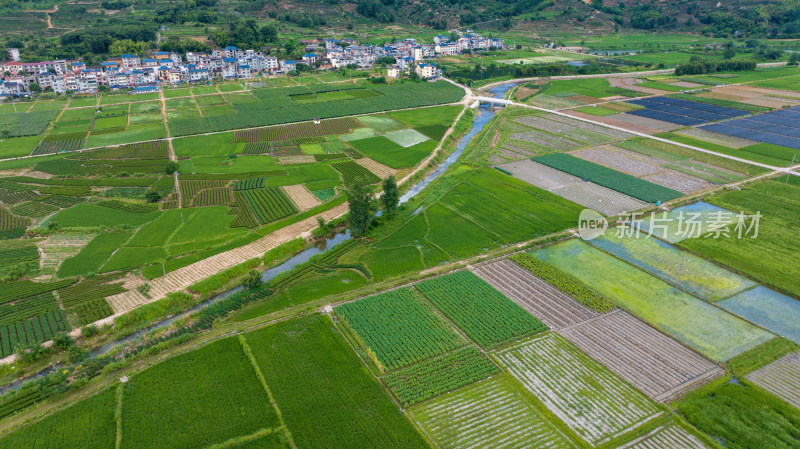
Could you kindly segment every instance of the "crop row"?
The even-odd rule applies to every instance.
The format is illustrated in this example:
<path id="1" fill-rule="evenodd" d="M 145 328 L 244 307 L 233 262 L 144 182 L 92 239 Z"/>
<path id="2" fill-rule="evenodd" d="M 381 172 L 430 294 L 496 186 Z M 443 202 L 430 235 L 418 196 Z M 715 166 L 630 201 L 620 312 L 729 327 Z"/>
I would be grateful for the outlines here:
<path id="1" fill-rule="evenodd" d="M 34 191 L 30 190 L 22 191 L 10 191 L 4 188 L 0 188 L 0 202 L 7 204 L 14 204 L 27 201 L 31 201 L 36 199 L 40 197 L 40 195 Z"/>
<path id="2" fill-rule="evenodd" d="M 380 178 L 376 175 L 364 167 L 353 161 L 345 161 L 343 162 L 334 163 L 330 165 L 341 173 L 345 185 L 352 186 L 355 182 L 359 181 L 365 184 L 374 184 L 380 182 Z"/>
<path id="3" fill-rule="evenodd" d="M 193 197 L 202 190 L 214 188 L 224 187 L 227 183 L 227 181 L 219 180 L 188 180 L 180 179 L 179 184 L 181 192 L 182 203 L 182 207 L 188 207 L 192 202 Z"/>
<path id="4" fill-rule="evenodd" d="M 253 228 L 259 225 L 258 223 L 250 210 L 244 197 L 242 191 L 234 191 L 234 201 L 229 212 L 229 215 L 235 215 L 235 218 L 228 227 L 234 228 L 239 227 Z"/>
<path id="5" fill-rule="evenodd" d="M 440 310 L 451 320 L 464 330 L 472 339 L 485 348 L 497 346 L 546 329 L 546 325 L 470 271 L 461 271 L 415 284 L 417 288 Z"/>
<path id="6" fill-rule="evenodd" d="M 251 178 L 234 182 L 232 185 L 234 191 L 246 190 L 262 188 L 266 187 L 267 178 L 264 176 L 258 176 L 260 177 Z"/>
<path id="7" fill-rule="evenodd" d="M 13 214 L 4 207 L 0 206 L 0 231 L 5 231 L 19 228 L 23 228 L 27 226 L 31 221 L 27 218 L 23 217 L 19 217 Z"/>
<path id="8" fill-rule="evenodd" d="M 28 280 L 24 280 L 9 282 L 5 283 L 0 291 L 0 304 L 4 304 L 10 302 L 38 295 L 42 293 L 48 292 L 67 287 L 76 282 L 74 278 L 53 282 L 35 282 Z"/>
<path id="9" fill-rule="evenodd" d="M 498 367 L 475 347 L 469 346 L 441 356 L 418 363 L 402 370 L 396 371 L 385 376 L 383 380 L 405 407 L 418 403 L 483 379 L 500 372 Z"/>
<path id="10" fill-rule="evenodd" d="M 0 113 L 0 128 L 8 132 L 8 137 L 32 136 L 40 134 L 45 131 L 50 122 L 57 117 L 59 111 L 35 111 L 27 113 Z"/>
<path id="11" fill-rule="evenodd" d="M 527 253 L 519 253 L 509 257 L 509 259 L 549 283 L 576 299 L 579 302 L 596 311 L 603 313 L 612 310 L 617 306 L 613 303 L 581 282 L 569 275 Z"/>
<path id="12" fill-rule="evenodd" d="M 349 101 L 301 105 L 291 100 L 290 95 L 300 92 L 291 88 L 277 88 L 256 94 L 262 101 L 234 105 L 234 113 L 222 116 L 176 119 L 170 120 L 170 130 L 177 136 L 206 132 L 274 125 L 293 122 L 308 121 L 318 118 L 323 119 L 392 110 L 458 102 L 463 96 L 463 90 L 444 82 L 432 83 L 404 84 L 400 86 L 387 85 L 375 86 L 371 89 L 382 95 L 369 98 L 357 98 Z"/>
<path id="13" fill-rule="evenodd" d="M 85 199 L 80 197 L 61 195 L 52 195 L 48 197 L 41 200 L 41 202 L 53 205 L 62 208 L 67 208 L 84 201 Z"/>
<path id="14" fill-rule="evenodd" d="M 265 128 L 235 131 L 233 143 L 250 142 L 287 141 L 311 137 L 318 137 L 327 135 L 346 134 L 355 129 L 363 126 L 354 118 L 348 117 L 335 119 L 323 120 L 318 124 L 312 122 L 308 122 Z"/>
<path id="15" fill-rule="evenodd" d="M 99 299 L 126 291 L 121 282 L 115 283 L 109 283 L 119 277 L 119 275 L 102 275 L 86 278 L 75 284 L 59 290 L 59 296 L 64 307 L 69 308 L 94 299 Z"/>
<path id="16" fill-rule="evenodd" d="M 390 370 L 404 367 L 454 349 L 464 344 L 463 340 L 436 316 L 429 304 L 410 288 L 402 288 L 373 296 L 336 307 L 335 311 L 349 329 L 355 340 L 359 343 L 381 371 Z"/>
<path id="17" fill-rule="evenodd" d="M 228 187 L 216 187 L 214 188 L 205 189 L 196 194 L 192 201 L 192 206 L 196 207 L 223 205 L 228 205 L 232 200 L 232 190 Z"/>
<path id="18" fill-rule="evenodd" d="M 134 203 L 117 200 L 105 200 L 97 203 L 100 206 L 117 210 L 140 214 L 144 214 L 158 210 L 158 206 L 153 204 L 148 204 Z"/>
<path id="19" fill-rule="evenodd" d="M 38 316 L 50 311 L 58 310 L 58 306 L 51 292 L 47 292 L 39 295 L 21 300 L 11 304 L 4 304 L 0 305 L 0 326 L 7 325 L 27 319 L 34 316 Z"/>
<path id="20" fill-rule="evenodd" d="M 82 302 L 77 305 L 67 309 L 67 313 L 77 315 L 77 325 L 85 325 L 102 319 L 112 315 L 114 312 L 112 308 L 106 300 L 101 298 L 94 299 Z"/>
<path id="21" fill-rule="evenodd" d="M 272 222 L 291 215 L 297 213 L 297 209 L 280 188 L 266 188 L 264 189 L 247 190 L 243 191 L 243 195 L 250 209 L 261 224 Z"/>
<path id="22" fill-rule="evenodd" d="M 553 153 L 532 159 L 536 162 L 592 182 L 640 200 L 651 203 L 658 203 L 681 197 L 683 193 L 597 164 L 562 153 Z"/>
<path id="23" fill-rule="evenodd" d="M 61 139 L 57 140 L 43 141 L 33 150 L 32 155 L 36 155 L 51 154 L 70 151 L 74 151 L 83 148 L 85 142 L 85 138 L 79 137 L 81 138 Z"/>
<path id="24" fill-rule="evenodd" d="M 35 218 L 42 217 L 60 210 L 58 207 L 38 201 L 33 201 L 31 202 L 21 204 L 12 208 L 12 212 L 16 215 Z"/>
<path id="25" fill-rule="evenodd" d="M 169 145 L 167 141 L 161 140 L 125 145 L 117 147 L 98 150 L 85 153 L 82 157 L 86 159 L 137 159 L 144 158 L 148 159 L 157 158 L 168 158 Z"/>
<path id="26" fill-rule="evenodd" d="M 36 246 L 32 245 L 28 245 L 15 248 L 11 248 L 0 250 L 0 265 L 5 264 L 10 264 L 22 261 L 34 259 L 38 260 L 39 254 Z"/>
<path id="27" fill-rule="evenodd" d="M 35 342 L 43 342 L 52 338 L 57 332 L 68 331 L 70 328 L 67 322 L 65 311 L 51 311 L 44 314 L 27 320 L 4 326 L 0 326 L 0 357 L 4 357 L 15 352 L 20 348 L 31 344 Z"/>

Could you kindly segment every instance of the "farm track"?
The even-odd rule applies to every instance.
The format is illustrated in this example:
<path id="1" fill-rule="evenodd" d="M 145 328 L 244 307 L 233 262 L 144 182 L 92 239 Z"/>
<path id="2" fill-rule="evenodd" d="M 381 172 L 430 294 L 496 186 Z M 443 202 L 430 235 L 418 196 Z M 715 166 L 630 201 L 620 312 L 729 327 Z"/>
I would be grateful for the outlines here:
<path id="1" fill-rule="evenodd" d="M 625 445 L 618 449 L 707 449 L 706 445 L 681 427 L 675 424 L 669 424 L 669 425 L 661 427 L 652 432 Z"/>
<path id="2" fill-rule="evenodd" d="M 746 378 L 756 384 L 796 407 L 800 408 L 800 351 L 787 355 L 747 375 Z"/>
<path id="3" fill-rule="evenodd" d="M 170 293 L 184 289 L 223 270 L 255 257 L 261 257 L 266 251 L 295 238 L 300 235 L 310 231 L 318 225 L 316 217 L 321 216 L 327 220 L 331 220 L 347 211 L 347 204 L 342 204 L 318 215 L 287 226 L 260 239 L 240 247 L 216 255 L 171 272 L 164 276 L 150 281 L 149 298 L 135 290 L 108 297 L 107 299 L 114 311 L 114 316 L 124 313 L 136 307 L 164 297 Z"/>
<path id="4" fill-rule="evenodd" d="M 706 382 L 723 374 L 724 370 L 712 362 L 664 334 L 649 326 L 623 310 L 619 309 L 596 319 L 557 331 L 588 355 L 602 364 L 657 402 L 666 402 L 674 399 L 697 384 Z"/>
<path id="5" fill-rule="evenodd" d="M 504 259 L 499 261 L 481 265 L 475 268 L 473 272 L 509 298 L 528 311 L 547 325 L 550 329 L 558 329 L 575 324 L 596 317 L 597 313 L 581 304 L 551 285 L 508 259 Z"/>

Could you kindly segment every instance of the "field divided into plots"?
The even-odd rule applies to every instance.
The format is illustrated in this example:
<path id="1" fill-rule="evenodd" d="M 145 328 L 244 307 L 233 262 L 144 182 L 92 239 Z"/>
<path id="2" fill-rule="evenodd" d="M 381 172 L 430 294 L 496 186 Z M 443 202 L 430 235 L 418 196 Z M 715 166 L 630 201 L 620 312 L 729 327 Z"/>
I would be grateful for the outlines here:
<path id="1" fill-rule="evenodd" d="M 381 378 L 402 404 L 408 406 L 437 396 L 483 379 L 500 372 L 499 368 L 485 355 L 476 348 L 472 346 L 458 349 L 450 353 L 417 363 L 407 368 L 395 371 Z"/>
<path id="2" fill-rule="evenodd" d="M 270 223 L 297 213 L 297 209 L 284 192 L 279 188 L 271 188 L 243 190 L 244 199 L 257 220 L 262 224 Z"/>
<path id="3" fill-rule="evenodd" d="M 620 306 L 671 336 L 716 361 L 727 360 L 770 339 L 773 335 L 710 304 L 681 291 L 641 270 L 582 241 L 574 239 L 532 251 L 533 255 L 584 283 Z"/>
<path id="4" fill-rule="evenodd" d="M 135 375 L 124 386 L 122 410 L 122 449 L 147 447 L 176 449 L 196 447 L 198 440 L 212 445 L 236 437 L 250 434 L 260 429 L 274 429 L 279 427 L 279 420 L 253 367 L 235 336 L 209 344 L 201 349 L 177 356 Z"/>
<path id="5" fill-rule="evenodd" d="M 576 446 L 537 410 L 522 393 L 517 390 L 505 376 L 499 376 L 453 393 L 448 394 L 411 409 L 412 418 L 420 425 L 424 433 L 440 447 L 447 448 L 469 448 L 480 449 L 493 447 L 516 448 L 538 447 L 545 448 L 570 448 Z"/>
<path id="6" fill-rule="evenodd" d="M 335 312 L 352 332 L 353 336 L 382 371 L 400 368 L 456 348 L 466 343 L 437 316 L 430 305 L 413 289 L 406 287 L 337 306 Z"/>
<path id="7" fill-rule="evenodd" d="M 528 159 L 499 165 L 498 168 L 511 174 L 515 177 L 537 187 L 544 189 L 583 206 L 597 211 L 607 216 L 612 216 L 646 207 L 647 203 L 618 192 L 558 170 Z"/>
<path id="8" fill-rule="evenodd" d="M 628 100 L 629 103 L 644 106 L 644 109 L 627 112 L 631 114 L 686 126 L 692 126 L 715 121 L 725 120 L 751 114 L 748 111 L 668 97 L 653 97 L 641 99 Z"/>
<path id="9" fill-rule="evenodd" d="M 502 351 L 497 356 L 502 365 L 539 399 L 548 409 L 562 420 L 582 438 L 592 444 L 600 444 L 610 439 L 623 434 L 658 416 L 662 413 L 657 405 L 607 369 L 584 354 L 561 336 L 551 333 L 519 346 Z"/>
<path id="10" fill-rule="evenodd" d="M 740 119 L 732 120 L 717 124 L 712 124 L 701 127 L 701 129 L 718 133 L 789 148 L 800 149 L 800 112 L 800 106 L 797 106 L 768 113 Z"/>
<path id="11" fill-rule="evenodd" d="M 534 158 L 533 161 L 600 185 L 648 203 L 663 202 L 682 197 L 683 193 L 603 166 L 562 153 L 555 153 Z"/>
<path id="12" fill-rule="evenodd" d="M 757 284 L 711 262 L 681 250 L 667 243 L 625 226 L 620 226 L 608 229 L 604 235 L 587 241 L 592 245 L 621 259 L 657 277 L 670 284 L 710 302 L 731 296 Z"/>
<path id="13" fill-rule="evenodd" d="M 372 448 L 377 449 L 394 448 L 415 449 L 428 447 L 423 439 L 368 371 L 359 358 L 337 332 L 329 316 L 317 314 L 298 319 L 281 322 L 247 334 L 246 339 L 256 363 L 260 369 L 297 447 L 302 448 Z M 269 402 L 264 402 L 259 407 L 268 406 Z"/>
<path id="14" fill-rule="evenodd" d="M 417 283 L 416 288 L 424 294 L 428 299 L 452 321 L 465 331 L 468 336 L 484 348 L 491 348 L 547 329 L 546 325 L 470 271 L 464 270 L 458 272 Z"/>
<path id="15" fill-rule="evenodd" d="M 599 362 L 652 399 L 659 402 L 666 402 L 673 399 L 696 384 L 710 380 L 723 374 L 723 370 L 712 362 L 644 323 L 620 309 L 600 317 L 562 330 L 558 332 L 595 360 Z"/>
<path id="16" fill-rule="evenodd" d="M 478 276 L 539 319 L 551 329 L 558 329 L 578 323 L 597 316 L 596 312 L 583 305 L 545 281 L 535 276 L 531 272 L 508 260 L 503 260 L 478 266 L 472 271 Z"/>
<path id="17" fill-rule="evenodd" d="M 747 379 L 796 407 L 800 408 L 800 352 L 796 352 L 787 355 L 747 375 Z"/>

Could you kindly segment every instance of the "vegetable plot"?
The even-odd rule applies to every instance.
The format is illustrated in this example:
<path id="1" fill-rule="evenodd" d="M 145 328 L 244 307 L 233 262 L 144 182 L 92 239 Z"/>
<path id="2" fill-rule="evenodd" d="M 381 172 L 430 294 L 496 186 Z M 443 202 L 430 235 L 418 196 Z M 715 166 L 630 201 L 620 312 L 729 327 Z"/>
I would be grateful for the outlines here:
<path id="1" fill-rule="evenodd" d="M 297 213 L 297 209 L 283 192 L 280 188 L 266 188 L 262 189 L 245 190 L 241 192 L 246 202 L 258 221 L 263 224 L 278 220 Z"/>
<path id="2" fill-rule="evenodd" d="M 470 271 L 461 271 L 422 282 L 415 285 L 428 299 L 450 319 L 465 331 L 472 339 L 485 348 L 489 348 L 503 344 L 537 332 L 546 330 L 547 326 Z"/>
<path id="3" fill-rule="evenodd" d="M 381 371 L 396 369 L 434 356 L 461 346 L 464 342 L 435 315 L 432 309 L 421 297 L 410 288 L 402 288 L 336 307 L 335 310 L 344 323 L 352 332 L 354 338 L 365 350 Z"/>

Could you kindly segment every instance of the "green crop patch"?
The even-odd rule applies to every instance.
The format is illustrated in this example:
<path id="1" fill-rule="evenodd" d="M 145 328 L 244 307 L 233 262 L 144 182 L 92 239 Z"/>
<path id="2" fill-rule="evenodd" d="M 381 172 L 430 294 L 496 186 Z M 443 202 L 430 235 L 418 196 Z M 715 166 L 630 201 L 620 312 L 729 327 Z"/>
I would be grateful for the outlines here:
<path id="1" fill-rule="evenodd" d="M 683 196 L 683 193 L 653 183 L 609 168 L 562 153 L 554 153 L 534 158 L 534 161 L 589 181 L 649 203 L 664 202 Z"/>
<path id="2" fill-rule="evenodd" d="M 281 322 L 247 334 L 246 339 L 273 395 L 296 446 L 300 448 L 338 447 L 343 448 L 394 448 L 415 449 L 428 447 L 425 442 L 365 368 L 357 356 L 336 331 L 328 316 L 316 314 L 304 318 Z"/>
<path id="3" fill-rule="evenodd" d="M 439 318 L 421 296 L 410 288 L 403 288 L 342 305 L 335 308 L 337 314 L 351 331 L 357 342 L 363 346 L 368 355 L 382 371 L 396 369 L 437 355 L 463 345 L 465 342 Z"/>
<path id="4" fill-rule="evenodd" d="M 104 233 L 97 236 L 76 255 L 63 261 L 58 270 L 59 277 L 68 277 L 85 275 L 92 272 L 97 272 L 99 269 L 112 254 L 130 238 L 130 233 L 120 232 L 116 233 Z"/>
<path id="5" fill-rule="evenodd" d="M 418 403 L 489 377 L 500 372 L 499 368 L 476 348 L 471 346 L 456 350 L 447 354 L 415 364 L 407 368 L 393 372 L 385 376 L 383 380 L 405 407 Z"/>
<path id="6" fill-rule="evenodd" d="M 81 203 L 69 209 L 64 210 L 55 215 L 52 220 L 57 222 L 63 227 L 93 227 L 102 226 L 111 227 L 119 225 L 126 225 L 137 226 L 148 222 L 156 218 L 160 212 L 151 212 L 143 214 L 112 209 L 93 204 L 89 204 Z"/>
<path id="7" fill-rule="evenodd" d="M 7 325 L 0 326 L 0 357 L 5 357 L 16 352 L 21 348 L 36 343 L 42 343 L 53 338 L 53 336 L 60 332 L 70 331 L 70 327 L 67 321 L 65 312 L 62 310 L 52 310 L 48 311 L 42 311 L 40 315 L 35 315 Z"/>
<path id="8" fill-rule="evenodd" d="M 518 253 L 509 257 L 512 261 L 576 299 L 577 301 L 598 312 L 603 313 L 612 310 L 617 306 L 595 291 L 573 277 L 538 259 L 526 253 Z"/>
<path id="9" fill-rule="evenodd" d="M 418 283 L 416 287 L 440 310 L 451 320 L 464 330 L 468 336 L 485 348 L 490 348 L 548 329 L 544 324 L 518 305 L 496 290 L 483 280 L 469 271 L 460 271 L 455 273 Z"/>
<path id="10" fill-rule="evenodd" d="M 114 389 L 107 389 L 87 399 L 77 402 L 69 407 L 30 425 L 7 435 L 0 439 L 0 448 L 5 449 L 35 448 L 48 449 L 59 449 L 69 447 L 92 449 L 105 449 L 114 446 L 116 431 L 116 426 L 114 417 L 115 403 Z"/>
<path id="11" fill-rule="evenodd" d="M 380 178 L 364 167 L 353 161 L 345 161 L 331 164 L 332 167 L 339 171 L 342 175 L 343 181 L 345 185 L 350 186 L 359 181 L 365 184 L 374 184 L 380 182 Z"/>
<path id="12" fill-rule="evenodd" d="M 186 449 L 196 447 L 199 440 L 208 445 L 251 434 L 260 429 L 279 427 L 277 415 L 252 365 L 236 337 L 221 340 L 158 364 L 134 376 L 124 387 L 122 411 L 122 434 L 121 449 L 144 448 Z"/>
<path id="13" fill-rule="evenodd" d="M 290 216 L 298 212 L 294 205 L 281 189 L 273 187 L 268 188 L 244 190 L 241 193 L 250 209 L 255 217 L 262 225 L 271 222 Z"/>

